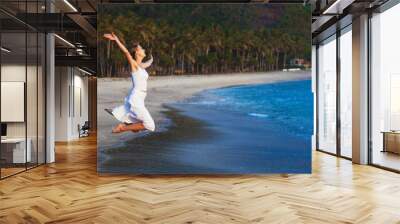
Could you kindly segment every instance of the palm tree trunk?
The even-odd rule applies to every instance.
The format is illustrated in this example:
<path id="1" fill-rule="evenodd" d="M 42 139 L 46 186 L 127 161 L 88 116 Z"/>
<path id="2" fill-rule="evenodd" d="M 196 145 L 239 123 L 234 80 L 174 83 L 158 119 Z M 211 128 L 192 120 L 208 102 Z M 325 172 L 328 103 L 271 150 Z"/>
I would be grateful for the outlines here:
<path id="1" fill-rule="evenodd" d="M 288 53 L 284 52 L 283 66 L 284 69 L 286 69 L 286 60 L 287 54 Z"/>

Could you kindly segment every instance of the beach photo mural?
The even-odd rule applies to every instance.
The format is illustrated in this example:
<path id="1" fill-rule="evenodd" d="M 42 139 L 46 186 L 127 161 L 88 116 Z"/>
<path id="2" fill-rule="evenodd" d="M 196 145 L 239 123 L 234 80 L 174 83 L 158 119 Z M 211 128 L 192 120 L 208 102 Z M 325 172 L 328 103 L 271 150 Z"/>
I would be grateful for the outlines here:
<path id="1" fill-rule="evenodd" d="M 311 10 L 308 5 L 298 4 L 283 5 L 253 4 L 99 4 L 98 12 L 98 172 L 111 174 L 247 174 L 282 173 L 311 173 L 311 136 L 313 132 L 313 98 L 311 86 L 311 26 Z"/>

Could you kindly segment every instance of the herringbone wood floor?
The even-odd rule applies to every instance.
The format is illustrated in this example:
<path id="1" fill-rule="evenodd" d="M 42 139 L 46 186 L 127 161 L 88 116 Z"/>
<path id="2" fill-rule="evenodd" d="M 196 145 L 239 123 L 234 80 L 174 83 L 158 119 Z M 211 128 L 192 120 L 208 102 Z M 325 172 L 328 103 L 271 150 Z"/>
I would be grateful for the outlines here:
<path id="1" fill-rule="evenodd" d="M 94 136 L 80 141 L 57 145 L 57 163 L 40 167 L 10 178 L 0 181 L 0 223 L 165 223 L 300 223 L 400 223 L 400 175 L 371 167 L 352 165 L 351 162 L 318 152 L 313 153 L 313 175 L 220 176 L 99 176 L 96 172 L 96 140 Z"/>

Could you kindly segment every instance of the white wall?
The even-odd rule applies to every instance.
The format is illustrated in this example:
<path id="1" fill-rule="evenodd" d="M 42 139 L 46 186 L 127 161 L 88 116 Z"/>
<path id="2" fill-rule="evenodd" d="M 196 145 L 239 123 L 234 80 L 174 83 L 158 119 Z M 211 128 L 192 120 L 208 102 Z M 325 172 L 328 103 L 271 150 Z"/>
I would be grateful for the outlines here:
<path id="1" fill-rule="evenodd" d="M 55 98 L 55 137 L 55 141 L 68 141 L 79 138 L 78 125 L 83 125 L 88 119 L 88 78 L 81 72 L 78 69 L 70 67 L 56 67 L 56 78 L 55 87 L 56 85 Z"/>
<path id="2" fill-rule="evenodd" d="M 74 108 L 75 110 L 73 122 L 73 127 L 77 127 L 78 124 L 83 125 L 85 121 L 88 121 L 88 77 L 86 76 L 82 76 L 82 73 L 79 73 L 79 75 L 75 75 L 74 78 L 75 94 L 74 98 L 75 102 L 75 106 Z M 74 136 L 78 136 L 78 130 L 79 129 L 75 128 L 73 130 Z M 81 109 L 81 111 L 78 110 Z"/>
<path id="3" fill-rule="evenodd" d="M 18 81 L 25 82 L 26 69 L 25 64 L 23 65 L 14 64 L 11 64 L 7 65 L 2 65 L 1 68 L 1 81 Z M 7 123 L 7 137 L 25 137 L 25 122 L 9 122 L 11 123 Z M 2 108 L 0 109 L 4 110 L 7 108 Z"/>
<path id="4" fill-rule="evenodd" d="M 55 141 L 67 141 L 68 139 L 69 126 L 68 124 L 69 110 L 69 106 L 68 102 L 69 98 L 68 94 L 69 90 L 68 91 L 70 80 L 68 73 L 69 69 L 66 67 L 56 67 L 55 70 L 55 114 L 54 112 L 55 118 Z"/>

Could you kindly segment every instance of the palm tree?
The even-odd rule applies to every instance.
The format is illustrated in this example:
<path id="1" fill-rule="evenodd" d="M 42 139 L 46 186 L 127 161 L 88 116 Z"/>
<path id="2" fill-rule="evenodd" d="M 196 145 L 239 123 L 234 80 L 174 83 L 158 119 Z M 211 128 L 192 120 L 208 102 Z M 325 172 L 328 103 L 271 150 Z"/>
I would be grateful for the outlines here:
<path id="1" fill-rule="evenodd" d="M 153 55 L 155 59 L 154 66 L 151 67 L 150 74 L 160 75 L 171 74 L 200 74 L 253 71 L 265 71 L 286 68 L 286 64 L 291 58 L 298 57 L 310 58 L 310 49 L 309 42 L 311 38 L 309 34 L 309 9 L 299 6 L 258 6 L 238 7 L 234 5 L 182 5 L 178 7 L 167 5 L 128 6 L 120 6 L 102 10 L 98 23 L 99 37 L 99 70 L 102 76 L 122 76 L 128 74 L 129 67 L 120 51 L 107 41 L 102 39 L 102 33 L 114 31 L 118 33 L 128 46 L 134 41 L 139 42 L 145 47 L 148 53 Z M 264 19 L 265 12 L 276 13 L 274 21 Z"/>

